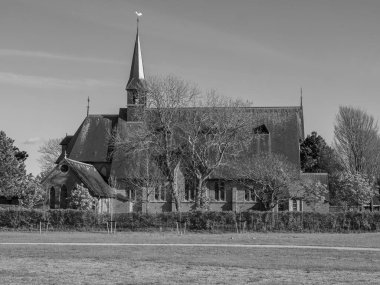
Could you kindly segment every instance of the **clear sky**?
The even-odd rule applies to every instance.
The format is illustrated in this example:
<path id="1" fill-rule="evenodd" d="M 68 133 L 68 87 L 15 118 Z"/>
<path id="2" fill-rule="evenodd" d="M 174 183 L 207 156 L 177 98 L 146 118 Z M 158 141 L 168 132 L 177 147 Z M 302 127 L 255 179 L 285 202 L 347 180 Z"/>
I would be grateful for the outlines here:
<path id="1" fill-rule="evenodd" d="M 90 95 L 91 104 L 90 113 L 117 114 L 119 108 L 126 105 L 125 86 L 128 78 L 136 30 L 136 10 L 143 13 L 140 23 L 140 37 L 146 75 L 175 74 L 200 86 L 203 90 L 214 89 L 225 95 L 249 100 L 258 106 L 286 106 L 299 105 L 300 87 L 303 87 L 305 128 L 307 134 L 314 130 L 323 136 L 328 143 L 332 142 L 334 121 L 339 105 L 350 105 L 360 107 L 379 119 L 380 107 L 380 0 L 372 0 L 139 0 L 0 0 L 0 126 L 19 148 L 28 152 L 30 156 L 27 161 L 28 171 L 37 174 L 39 170 L 37 150 L 45 140 L 74 133 L 86 115 L 86 100 Z"/>

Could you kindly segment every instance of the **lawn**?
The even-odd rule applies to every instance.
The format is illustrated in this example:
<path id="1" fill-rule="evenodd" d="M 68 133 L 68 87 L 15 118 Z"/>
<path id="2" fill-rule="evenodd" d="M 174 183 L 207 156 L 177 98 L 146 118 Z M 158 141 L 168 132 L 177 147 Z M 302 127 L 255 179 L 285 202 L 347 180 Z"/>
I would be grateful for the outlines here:
<path id="1" fill-rule="evenodd" d="M 46 245 L 0 245 L 0 284 L 177 284 L 245 284 L 249 283 L 266 284 L 337 284 L 341 283 L 358 284 L 379 284 L 380 276 L 380 252 L 360 251 L 347 251 L 312 249 L 241 248 L 213 247 L 208 248 L 194 247 L 153 247 L 131 246 L 116 247 L 106 246 L 80 246 L 66 245 L 62 246 Z M 45 233 L 41 235 L 34 233 L 0 232 L 0 242 L 43 242 L 140 243 L 207 243 L 312 245 L 335 246 L 372 247 L 380 248 L 380 233 L 354 234 L 295 234 L 291 233 L 217 234 L 188 234 L 179 236 L 174 233 L 118 233 L 114 236 L 103 233 Z"/>

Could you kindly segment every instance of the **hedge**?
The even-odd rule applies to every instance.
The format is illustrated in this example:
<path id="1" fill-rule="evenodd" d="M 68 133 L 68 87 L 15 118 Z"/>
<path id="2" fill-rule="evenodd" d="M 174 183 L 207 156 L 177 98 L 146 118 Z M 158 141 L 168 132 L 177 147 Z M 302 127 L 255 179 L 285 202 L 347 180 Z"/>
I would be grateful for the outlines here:
<path id="1" fill-rule="evenodd" d="M 226 232 L 280 231 L 285 232 L 363 232 L 380 231 L 380 212 L 369 212 L 365 211 L 332 213 L 300 212 L 244 212 L 240 213 L 230 212 L 194 212 L 181 213 L 164 213 L 152 214 L 136 213 L 114 214 L 113 219 L 117 222 L 117 230 L 145 231 L 174 230 L 178 227 L 182 229 L 186 226 L 186 230 L 195 231 Z M 78 230 L 85 231 L 92 230 L 99 231 L 106 230 L 106 224 L 110 219 L 109 214 L 98 214 L 91 211 L 83 211 L 68 209 L 50 210 L 6 209 L 0 209 L 0 230 L 38 230 L 40 225 L 49 225 L 50 230 Z"/>

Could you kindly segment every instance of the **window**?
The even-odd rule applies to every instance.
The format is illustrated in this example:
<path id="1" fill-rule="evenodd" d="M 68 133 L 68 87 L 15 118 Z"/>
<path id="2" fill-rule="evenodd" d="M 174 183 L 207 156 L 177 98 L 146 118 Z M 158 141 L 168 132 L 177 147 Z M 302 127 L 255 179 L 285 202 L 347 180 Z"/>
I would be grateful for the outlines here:
<path id="1" fill-rule="evenodd" d="M 247 201 L 256 202 L 256 198 L 255 191 L 252 189 L 245 189 L 245 195 L 244 200 Z"/>
<path id="2" fill-rule="evenodd" d="M 300 199 L 293 199 L 291 200 L 292 206 L 292 210 L 295 211 L 303 211 L 303 201 Z"/>
<path id="3" fill-rule="evenodd" d="M 155 187 L 154 192 L 154 200 L 157 201 L 166 201 L 166 187 L 163 185 L 158 185 L 160 186 Z"/>
<path id="4" fill-rule="evenodd" d="M 56 202 L 55 195 L 55 188 L 53 187 L 51 187 L 50 192 L 50 207 L 51 209 L 55 209 L 55 200 Z"/>
<path id="5" fill-rule="evenodd" d="M 292 204 L 293 208 L 293 211 L 297 211 L 297 207 L 298 209 L 297 204 L 297 200 L 295 199 L 292 200 L 293 206 Z"/>
<path id="6" fill-rule="evenodd" d="M 254 141 L 253 143 L 257 153 L 266 153 L 271 152 L 271 142 L 270 135 L 269 131 L 265 125 L 261 125 L 253 129 L 254 137 Z"/>
<path id="7" fill-rule="evenodd" d="M 216 201 L 225 201 L 226 196 L 225 193 L 225 182 L 220 180 L 218 180 L 214 182 L 214 185 L 215 197 L 214 197 Z"/>
<path id="8" fill-rule="evenodd" d="M 186 179 L 185 184 L 185 191 L 184 200 L 187 201 L 194 201 L 195 199 L 195 187 L 196 183 L 195 179 Z"/>
<path id="9" fill-rule="evenodd" d="M 68 193 L 66 185 L 62 185 L 61 189 L 60 198 L 60 208 L 62 209 L 66 209 L 67 207 L 67 201 Z"/>
<path id="10" fill-rule="evenodd" d="M 127 190 L 127 199 L 130 201 L 135 201 L 136 199 L 136 192 L 134 188 L 131 188 Z"/>
<path id="11" fill-rule="evenodd" d="M 62 173 L 64 173 L 68 172 L 69 168 L 68 165 L 62 164 L 64 165 L 61 165 L 60 169 Z"/>

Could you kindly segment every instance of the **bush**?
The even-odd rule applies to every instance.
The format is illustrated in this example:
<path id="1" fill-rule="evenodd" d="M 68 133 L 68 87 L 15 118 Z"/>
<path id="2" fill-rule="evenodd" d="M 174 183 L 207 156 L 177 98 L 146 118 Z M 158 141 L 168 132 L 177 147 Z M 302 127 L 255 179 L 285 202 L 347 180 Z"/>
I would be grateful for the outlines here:
<path id="1" fill-rule="evenodd" d="M 177 225 L 183 227 L 185 223 L 188 230 L 195 231 L 253 231 L 311 232 L 367 232 L 380 230 L 380 212 L 347 212 L 327 213 L 305 212 L 244 212 L 240 213 L 230 212 L 205 212 L 195 211 L 183 213 L 162 213 L 156 214 L 136 213 L 114 214 L 113 218 L 116 222 L 118 230 L 143 231 L 165 229 L 163 230 L 175 229 Z M 0 209 L 0 229 L 30 230 L 39 228 L 40 222 L 48 222 L 51 230 L 106 230 L 106 222 L 110 220 L 110 216 L 106 214 L 98 214 L 93 211 L 66 209 L 42 210 L 41 209 Z"/>

